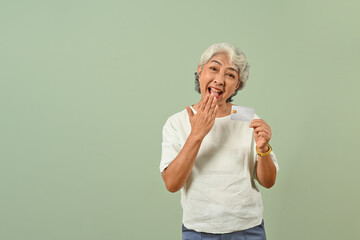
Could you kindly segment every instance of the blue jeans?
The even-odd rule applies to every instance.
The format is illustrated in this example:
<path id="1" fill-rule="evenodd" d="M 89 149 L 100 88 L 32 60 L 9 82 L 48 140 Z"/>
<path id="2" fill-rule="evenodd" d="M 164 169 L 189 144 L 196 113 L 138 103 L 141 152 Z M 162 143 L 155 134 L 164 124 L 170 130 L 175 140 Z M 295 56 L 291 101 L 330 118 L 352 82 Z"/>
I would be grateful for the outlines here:
<path id="1" fill-rule="evenodd" d="M 182 227 L 182 240 L 266 240 L 265 230 L 264 225 L 264 221 L 261 221 L 263 222 L 259 225 L 252 228 L 240 231 L 230 233 L 222 234 L 216 234 L 197 232 L 193 230 L 187 229 L 183 224 Z"/>

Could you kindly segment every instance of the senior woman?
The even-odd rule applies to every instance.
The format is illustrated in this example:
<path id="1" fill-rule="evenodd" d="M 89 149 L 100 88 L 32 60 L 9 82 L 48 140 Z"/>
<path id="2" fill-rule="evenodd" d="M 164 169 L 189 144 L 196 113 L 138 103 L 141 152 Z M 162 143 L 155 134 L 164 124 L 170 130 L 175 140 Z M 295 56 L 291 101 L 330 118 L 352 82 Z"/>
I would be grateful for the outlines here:
<path id="1" fill-rule="evenodd" d="M 166 122 L 163 128 L 162 152 L 160 170 L 167 189 L 171 192 L 176 192 L 181 189 L 181 202 L 183 210 L 183 218 L 182 235 L 183 239 L 266 239 L 263 220 L 263 207 L 260 193 L 256 185 L 255 180 L 265 188 L 271 188 L 275 183 L 278 166 L 276 158 L 269 144 L 271 136 L 271 128 L 266 122 L 256 116 L 251 122 L 231 120 L 232 98 L 238 91 L 244 87 L 249 74 L 249 67 L 244 53 L 232 45 L 225 43 L 211 45 L 202 55 L 195 76 L 196 90 L 202 95 L 199 102 L 171 116 Z"/>

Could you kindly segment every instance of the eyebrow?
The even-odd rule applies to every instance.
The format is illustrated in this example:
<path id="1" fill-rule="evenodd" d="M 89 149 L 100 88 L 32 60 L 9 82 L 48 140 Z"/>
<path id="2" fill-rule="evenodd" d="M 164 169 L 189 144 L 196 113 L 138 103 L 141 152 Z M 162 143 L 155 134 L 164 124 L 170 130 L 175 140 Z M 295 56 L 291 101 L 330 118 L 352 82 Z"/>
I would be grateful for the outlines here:
<path id="1" fill-rule="evenodd" d="M 235 71 L 237 74 L 238 72 L 238 70 L 234 68 L 230 67 L 228 68 L 227 69 Z M 211 60 L 211 62 L 214 62 L 220 65 L 221 67 L 222 65 L 219 61 L 215 60 Z"/>

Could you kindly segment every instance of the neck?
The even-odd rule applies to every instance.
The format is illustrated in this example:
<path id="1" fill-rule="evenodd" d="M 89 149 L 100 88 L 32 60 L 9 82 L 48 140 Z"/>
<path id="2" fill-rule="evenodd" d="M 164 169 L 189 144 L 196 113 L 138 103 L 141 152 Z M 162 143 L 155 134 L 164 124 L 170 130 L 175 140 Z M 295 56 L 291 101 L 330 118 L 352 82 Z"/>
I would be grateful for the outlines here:
<path id="1" fill-rule="evenodd" d="M 220 117 L 224 117 L 229 115 L 230 113 L 231 115 L 231 108 L 232 104 L 228 102 L 223 103 L 225 104 L 219 105 L 218 104 L 218 108 L 216 116 L 217 118 Z"/>

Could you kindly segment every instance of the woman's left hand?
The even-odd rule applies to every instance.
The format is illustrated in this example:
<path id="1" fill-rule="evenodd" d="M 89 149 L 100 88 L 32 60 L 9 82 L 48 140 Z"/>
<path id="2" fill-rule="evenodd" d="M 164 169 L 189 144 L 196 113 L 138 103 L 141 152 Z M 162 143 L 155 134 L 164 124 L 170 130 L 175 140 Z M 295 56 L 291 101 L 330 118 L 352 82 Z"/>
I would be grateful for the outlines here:
<path id="1" fill-rule="evenodd" d="M 249 127 L 254 129 L 254 137 L 258 150 L 258 151 L 263 152 L 269 151 L 268 150 L 267 144 L 269 143 L 272 134 L 270 126 L 263 120 L 261 119 L 255 119 L 253 120 L 252 120 L 249 126 Z"/>

